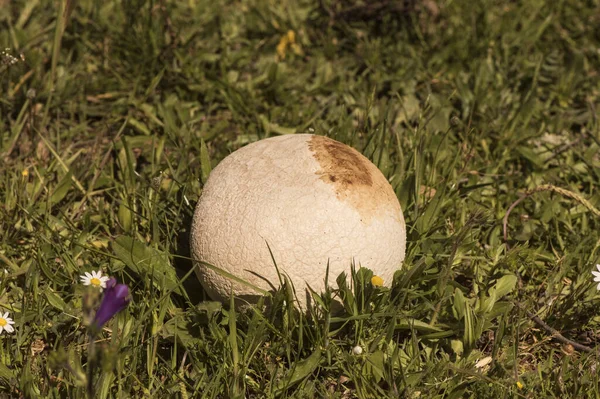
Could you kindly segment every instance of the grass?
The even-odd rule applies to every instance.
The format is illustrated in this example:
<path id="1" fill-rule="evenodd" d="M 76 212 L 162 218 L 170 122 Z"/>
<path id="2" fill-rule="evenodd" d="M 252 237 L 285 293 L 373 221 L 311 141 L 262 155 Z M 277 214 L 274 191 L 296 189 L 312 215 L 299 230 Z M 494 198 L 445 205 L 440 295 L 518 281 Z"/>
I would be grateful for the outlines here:
<path id="1" fill-rule="evenodd" d="M 4 0 L 0 2 L 0 46 L 7 49 L 0 66 L 0 265 L 6 272 L 0 280 L 0 308 L 15 320 L 15 333 L 0 336 L 0 396 L 29 398 L 85 397 L 90 366 L 95 397 L 257 398 L 261 397 L 418 398 L 600 397 L 597 345 L 600 341 L 599 295 L 590 273 L 600 261 L 600 132 L 597 110 L 600 99 L 600 5 L 597 0 L 542 1 L 457 0 L 413 2 L 305 1 L 92 1 Z M 238 313 L 205 297 L 192 271 L 187 238 L 194 207 L 211 168 L 233 150 L 267 136 L 311 131 L 352 145 L 376 163 L 391 182 L 401 202 L 408 227 L 407 258 L 391 289 L 371 287 L 369 270 L 353 271 L 353 287 L 334 283 L 307 317 L 289 308 L 291 286 L 274 293 L 270 311 Z M 86 314 L 95 302 L 78 278 L 83 272 L 100 269 L 131 287 L 133 303 L 109 324 L 95 342 L 96 359 L 89 359 Z M 333 295 L 345 297 L 345 312 L 332 315 L 328 308 Z M 503 217 L 524 192 L 529 195 L 510 211 L 504 240 Z M 550 328 L 590 351 L 554 339 Z"/>

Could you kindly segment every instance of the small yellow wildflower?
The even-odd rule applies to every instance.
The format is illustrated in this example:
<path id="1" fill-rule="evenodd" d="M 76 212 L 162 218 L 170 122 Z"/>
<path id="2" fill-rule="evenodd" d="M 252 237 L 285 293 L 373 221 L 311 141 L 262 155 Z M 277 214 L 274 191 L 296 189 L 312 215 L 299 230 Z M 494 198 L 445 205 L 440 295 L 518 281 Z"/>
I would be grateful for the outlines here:
<path id="1" fill-rule="evenodd" d="M 288 41 L 290 44 L 294 44 L 295 42 L 295 32 L 292 30 L 288 30 L 287 34 Z"/>
<path id="2" fill-rule="evenodd" d="M 519 390 L 523 389 L 524 385 L 519 381 L 517 381 L 516 385 Z"/>
<path id="3" fill-rule="evenodd" d="M 22 176 L 24 177 L 28 177 L 29 173 L 28 169 L 24 169 L 22 172 Z"/>
<path id="4" fill-rule="evenodd" d="M 279 59 L 281 60 L 285 59 L 287 49 L 290 48 L 295 54 L 300 55 L 302 54 L 302 50 L 300 46 L 296 42 L 295 32 L 292 30 L 288 30 L 286 34 L 281 37 L 276 49 Z"/>
<path id="5" fill-rule="evenodd" d="M 383 286 L 384 281 L 383 280 L 380 276 L 374 275 L 371 279 L 372 286 L 379 287 Z"/>

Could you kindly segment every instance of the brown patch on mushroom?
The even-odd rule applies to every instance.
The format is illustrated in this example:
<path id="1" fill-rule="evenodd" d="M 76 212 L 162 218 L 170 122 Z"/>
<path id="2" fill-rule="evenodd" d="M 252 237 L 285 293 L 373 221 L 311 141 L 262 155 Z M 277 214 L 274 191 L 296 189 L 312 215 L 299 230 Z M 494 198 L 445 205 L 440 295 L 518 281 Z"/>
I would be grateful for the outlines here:
<path id="1" fill-rule="evenodd" d="M 391 209 L 397 218 L 401 218 L 401 210 L 396 196 L 391 186 L 376 166 L 360 153 L 351 147 L 329 138 L 322 136 L 312 136 L 308 142 L 308 146 L 321 168 L 316 174 L 320 176 L 321 180 L 334 187 L 337 198 L 348 203 L 358 211 L 362 218 L 363 222 L 368 223 L 373 217 L 382 216 Z"/>

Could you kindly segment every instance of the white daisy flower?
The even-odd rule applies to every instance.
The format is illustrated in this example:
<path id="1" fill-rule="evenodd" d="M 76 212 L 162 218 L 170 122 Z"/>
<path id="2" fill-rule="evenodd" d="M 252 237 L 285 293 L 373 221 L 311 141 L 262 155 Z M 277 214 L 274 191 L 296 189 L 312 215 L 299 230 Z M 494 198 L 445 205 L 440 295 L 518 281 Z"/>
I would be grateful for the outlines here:
<path id="1" fill-rule="evenodd" d="M 594 281 L 599 283 L 597 287 L 597 290 L 600 290 L 600 264 L 597 264 L 596 267 L 599 270 L 597 271 L 592 271 L 592 273 L 595 277 L 594 276 Z"/>
<path id="2" fill-rule="evenodd" d="M 99 288 L 101 292 L 105 287 L 106 289 L 106 284 L 109 279 L 110 278 L 106 276 L 102 276 L 102 271 L 92 271 L 91 274 L 87 272 L 83 275 L 80 276 L 81 281 L 84 285 L 88 286 L 90 285 L 94 287 Z"/>
<path id="3" fill-rule="evenodd" d="M 16 323 L 12 320 L 13 319 L 8 317 L 9 313 L 5 312 L 4 314 L 0 313 L 0 333 L 1 335 L 4 330 L 8 333 L 13 333 L 14 329 L 12 325 L 12 324 Z"/>

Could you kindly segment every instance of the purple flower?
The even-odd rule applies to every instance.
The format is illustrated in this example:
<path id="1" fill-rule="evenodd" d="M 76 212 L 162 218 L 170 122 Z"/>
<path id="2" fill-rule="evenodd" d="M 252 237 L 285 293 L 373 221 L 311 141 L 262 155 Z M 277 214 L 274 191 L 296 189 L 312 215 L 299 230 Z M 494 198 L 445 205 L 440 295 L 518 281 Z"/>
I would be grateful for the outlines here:
<path id="1" fill-rule="evenodd" d="M 124 284 L 117 284 L 116 279 L 111 277 L 106 283 L 106 286 L 101 304 L 95 316 L 94 324 L 99 329 L 115 315 L 126 307 L 130 301 L 129 290 L 128 286 Z"/>

